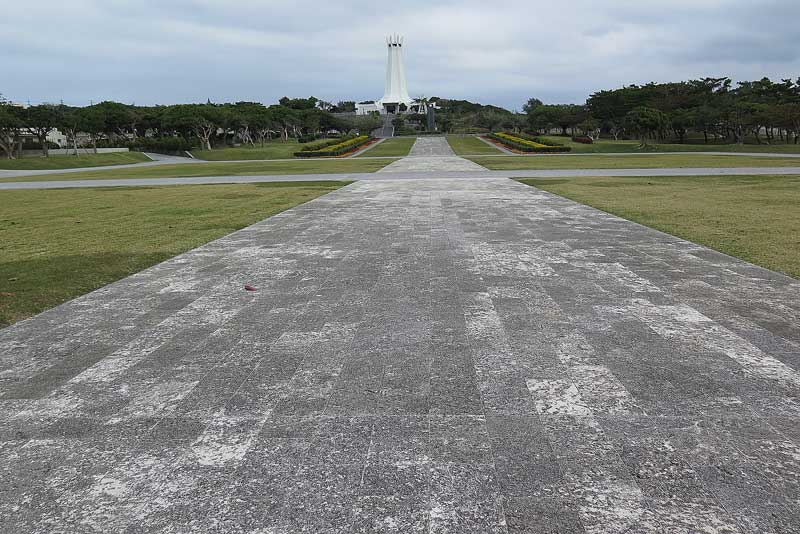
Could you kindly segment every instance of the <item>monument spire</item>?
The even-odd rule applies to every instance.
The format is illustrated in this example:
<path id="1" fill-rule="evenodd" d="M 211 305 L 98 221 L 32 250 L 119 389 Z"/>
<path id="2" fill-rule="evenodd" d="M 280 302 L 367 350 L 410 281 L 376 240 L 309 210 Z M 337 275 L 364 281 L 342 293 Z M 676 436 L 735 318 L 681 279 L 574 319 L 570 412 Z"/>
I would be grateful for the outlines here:
<path id="1" fill-rule="evenodd" d="M 409 106 L 413 103 L 413 99 L 409 96 L 407 86 L 405 71 L 403 49 L 403 37 L 397 34 L 387 37 L 387 47 L 388 51 L 385 90 L 384 96 L 378 102 L 385 112 L 390 113 L 397 113 L 400 109 L 401 105 Z"/>

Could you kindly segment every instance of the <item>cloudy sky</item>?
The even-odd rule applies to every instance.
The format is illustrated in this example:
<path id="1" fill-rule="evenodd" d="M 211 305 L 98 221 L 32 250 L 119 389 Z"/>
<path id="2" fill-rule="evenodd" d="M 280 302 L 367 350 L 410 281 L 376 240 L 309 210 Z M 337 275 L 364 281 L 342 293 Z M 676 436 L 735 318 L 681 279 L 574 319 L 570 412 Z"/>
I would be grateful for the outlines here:
<path id="1" fill-rule="evenodd" d="M 140 104 L 249 100 L 270 103 L 282 96 L 315 96 L 327 100 L 379 98 L 383 93 L 386 34 L 399 33 L 405 35 L 407 74 L 411 96 L 444 96 L 500 105 L 517 110 L 532 95 L 550 103 L 582 102 L 594 90 L 650 81 L 671 81 L 707 76 L 730 76 L 736 79 L 800 77 L 800 2 L 796 0 L 674 0 L 659 3 L 639 0 L 573 0 L 566 2 L 463 0 L 454 1 L 276 0 L 36 0 L 28 2 L 7 1 L 0 11 L 0 93 L 15 101 L 54 102 L 82 105 L 107 99 Z"/>

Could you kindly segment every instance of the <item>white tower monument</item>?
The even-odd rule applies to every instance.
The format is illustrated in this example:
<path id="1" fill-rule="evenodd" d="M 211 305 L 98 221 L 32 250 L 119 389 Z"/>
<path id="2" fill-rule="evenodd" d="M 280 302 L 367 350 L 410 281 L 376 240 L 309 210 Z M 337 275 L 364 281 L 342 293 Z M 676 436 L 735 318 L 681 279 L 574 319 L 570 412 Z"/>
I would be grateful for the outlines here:
<path id="1" fill-rule="evenodd" d="M 403 38 L 398 35 L 387 37 L 388 55 L 384 96 L 376 103 L 383 113 L 396 113 L 403 110 L 401 104 L 407 108 L 414 102 L 408 93 L 405 72 L 403 50 Z"/>

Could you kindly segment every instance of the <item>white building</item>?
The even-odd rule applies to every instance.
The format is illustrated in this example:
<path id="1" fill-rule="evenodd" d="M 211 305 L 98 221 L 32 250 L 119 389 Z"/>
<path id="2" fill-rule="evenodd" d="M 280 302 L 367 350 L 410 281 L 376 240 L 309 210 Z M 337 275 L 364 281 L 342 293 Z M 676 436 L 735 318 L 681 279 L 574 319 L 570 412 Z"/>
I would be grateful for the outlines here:
<path id="1" fill-rule="evenodd" d="M 388 52 L 384 94 L 382 98 L 374 102 L 360 104 L 356 104 L 356 114 L 361 115 L 377 112 L 381 114 L 414 113 L 426 113 L 430 104 L 412 99 L 409 95 L 408 91 L 405 71 L 403 47 L 403 38 L 398 35 L 387 37 L 386 43 Z"/>

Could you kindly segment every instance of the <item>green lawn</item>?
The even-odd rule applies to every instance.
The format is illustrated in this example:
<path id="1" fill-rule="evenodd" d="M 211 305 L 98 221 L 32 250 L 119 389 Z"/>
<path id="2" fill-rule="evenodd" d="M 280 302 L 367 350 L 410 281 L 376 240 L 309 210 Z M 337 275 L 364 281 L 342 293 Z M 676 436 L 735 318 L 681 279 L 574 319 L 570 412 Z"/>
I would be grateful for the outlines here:
<path id="1" fill-rule="evenodd" d="M 192 151 L 192 155 L 199 159 L 211 161 L 259 160 L 284 159 L 289 159 L 293 158 L 294 153 L 300 150 L 305 145 L 298 143 L 296 140 L 292 139 L 285 142 L 278 140 L 269 141 L 262 146 L 258 144 L 255 146 L 247 146 L 223 148 L 211 150 L 196 150 Z"/>
<path id="2" fill-rule="evenodd" d="M 243 162 L 231 163 L 221 162 L 203 163 L 169 164 L 145 167 L 65 173 L 18 177 L 0 178 L 0 182 L 21 181 L 77 180 L 94 179 L 147 178 L 180 177 L 231 176 L 262 175 L 352 173 L 377 171 L 395 160 L 391 159 L 354 159 L 310 160 L 276 161 L 272 162 Z"/>
<path id="3" fill-rule="evenodd" d="M 800 158 L 785 158 L 750 156 L 735 156 L 692 154 L 671 154 L 639 155 L 620 155 L 620 156 L 595 155 L 575 156 L 565 155 L 561 156 L 549 155 L 492 157 L 469 157 L 469 159 L 491 170 L 530 170 L 540 169 L 544 170 L 573 169 L 613 169 L 696 168 L 768 167 L 800 167 Z"/>
<path id="4" fill-rule="evenodd" d="M 639 148 L 639 140 L 625 140 L 601 139 L 590 145 L 572 142 L 570 137 L 550 136 L 541 136 L 545 139 L 571 147 L 573 153 L 624 153 L 629 152 L 633 153 L 690 152 L 744 152 L 777 153 L 796 154 L 800 153 L 800 145 L 782 143 L 769 145 L 747 144 L 742 145 L 736 144 L 704 144 L 699 140 L 693 139 L 691 143 L 679 144 L 656 144 L 643 148 Z"/>
<path id="5" fill-rule="evenodd" d="M 0 170 L 43 170 L 64 169 L 113 165 L 130 164 L 151 161 L 148 157 L 139 152 L 121 152 L 117 153 L 68 155 L 52 155 L 46 158 L 39 156 L 26 156 L 20 159 L 9 160 L 0 158 Z"/>
<path id="6" fill-rule="evenodd" d="M 409 137 L 397 137 L 387 139 L 364 152 L 356 157 L 402 157 L 407 156 L 417 138 Z"/>
<path id="7" fill-rule="evenodd" d="M 800 176 L 716 176 L 712 177 L 523 179 L 522 182 L 577 201 L 762 266 L 800 279 Z"/>
<path id="8" fill-rule="evenodd" d="M 0 328 L 126 276 L 279 212 L 338 188 L 345 182 L 323 182 L 109 188 L 49 190 L 0 191 L 0 204 L 3 208 L 0 218 Z"/>
<path id="9" fill-rule="evenodd" d="M 489 155 L 494 154 L 494 155 L 503 154 L 503 152 L 495 147 L 486 143 L 477 137 L 473 136 L 455 135 L 447 135 L 446 138 L 450 146 L 457 155 L 481 155 L 485 154 Z"/>

